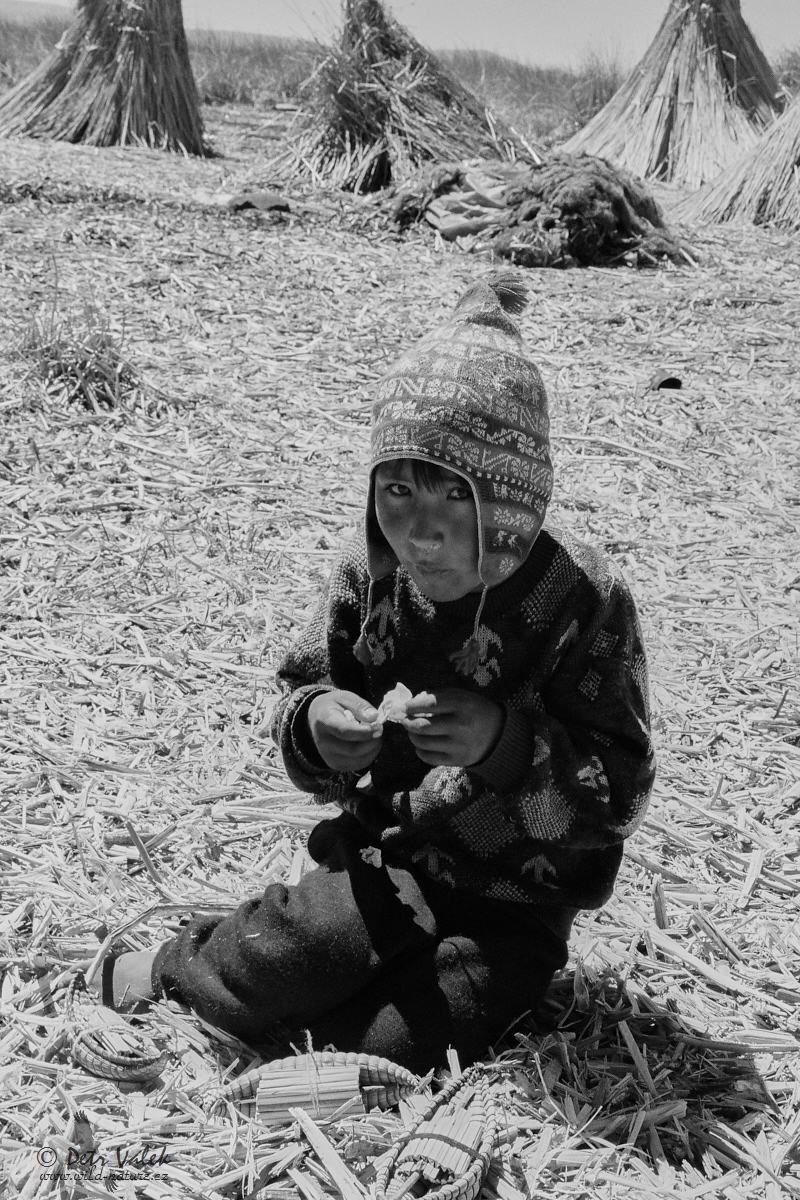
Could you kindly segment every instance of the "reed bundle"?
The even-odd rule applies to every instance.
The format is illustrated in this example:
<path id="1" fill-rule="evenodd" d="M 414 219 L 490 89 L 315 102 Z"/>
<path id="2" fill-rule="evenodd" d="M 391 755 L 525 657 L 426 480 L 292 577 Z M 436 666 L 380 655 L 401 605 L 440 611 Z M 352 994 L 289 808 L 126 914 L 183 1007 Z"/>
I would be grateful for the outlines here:
<path id="1" fill-rule="evenodd" d="M 105 146 L 134 144 L 200 155 L 207 153 L 179 0 L 78 0 L 75 19 L 48 57 L 0 100 L 0 136 L 25 135 Z"/>
<path id="2" fill-rule="evenodd" d="M 756 141 L 781 107 L 780 90 L 775 75 L 740 12 L 739 0 L 672 0 L 666 16 L 645 56 L 605 107 L 562 147 L 569 153 L 585 152 L 607 158 L 644 177 L 653 177 L 695 188 L 716 177 Z"/>
<path id="3" fill-rule="evenodd" d="M 486 1067 L 476 1064 L 462 1074 L 456 1053 L 451 1058 L 452 1078 L 422 1111 L 416 1120 L 397 1137 L 387 1154 L 383 1155 L 375 1177 L 375 1193 L 377 1200 L 399 1200 L 414 1189 L 413 1194 L 432 1200 L 477 1200 L 488 1171 L 498 1133 L 498 1111 L 495 1097 L 489 1088 Z"/>
<path id="4" fill-rule="evenodd" d="M 269 1124 L 287 1120 L 289 1109 L 297 1106 L 306 1108 L 314 1119 L 326 1119 L 347 1104 L 351 1112 L 366 1112 L 360 1090 L 358 1064 L 347 1065 L 318 1066 L 302 1072 L 289 1068 L 266 1075 L 259 1085 L 256 1100 L 256 1115 L 260 1121 Z"/>
<path id="5" fill-rule="evenodd" d="M 675 212 L 683 220 L 723 222 L 741 220 L 761 224 L 773 224 L 794 231 L 800 230 L 800 98 L 798 98 L 767 131 L 755 146 L 732 165 L 711 185 L 684 201 Z"/>
<path id="6" fill-rule="evenodd" d="M 401 1179 L 405 1171 L 407 1177 L 415 1170 L 420 1170 L 421 1175 L 429 1172 L 431 1178 L 457 1179 L 467 1171 L 474 1161 L 483 1138 L 483 1123 L 468 1111 L 463 1111 L 456 1114 L 436 1114 L 430 1119 L 420 1123 L 413 1138 L 405 1146 L 397 1159 L 397 1172 Z M 387 1194 L 391 1197 L 394 1190 L 390 1188 Z"/>
<path id="7" fill-rule="evenodd" d="M 344 0 L 344 22 L 341 37 L 307 82 L 307 97 L 296 133 L 275 165 L 288 173 L 310 175 L 312 179 L 357 192 L 374 191 L 406 177 L 424 163 L 491 155 L 512 161 L 519 157 L 541 162 L 540 153 L 509 126 L 500 121 L 400 24 L 387 16 L 379 0 Z"/>
<path id="8" fill-rule="evenodd" d="M 329 1072 L 346 1069 L 349 1073 L 354 1069 L 366 1112 L 376 1107 L 383 1110 L 396 1106 L 402 1098 L 417 1090 L 420 1080 L 405 1068 L 383 1057 L 353 1052 L 342 1052 L 326 1050 L 271 1060 L 229 1082 L 220 1095 L 220 1100 L 249 1105 L 265 1089 L 269 1091 L 277 1077 L 300 1080 L 300 1090 L 294 1103 L 306 1104 L 304 1097 L 314 1089 L 315 1081 L 321 1078 L 329 1079 Z"/>

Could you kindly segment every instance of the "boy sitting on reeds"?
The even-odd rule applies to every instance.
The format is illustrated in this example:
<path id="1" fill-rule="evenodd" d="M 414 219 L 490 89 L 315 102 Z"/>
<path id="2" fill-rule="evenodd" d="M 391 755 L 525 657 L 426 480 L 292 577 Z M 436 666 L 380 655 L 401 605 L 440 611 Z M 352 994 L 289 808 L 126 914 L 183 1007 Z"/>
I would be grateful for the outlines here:
<path id="1" fill-rule="evenodd" d="M 294 886 L 274 884 L 226 918 L 197 918 L 154 955 L 124 955 L 113 967 L 113 995 L 168 995 L 251 1044 L 312 1034 L 313 1044 L 386 1056 L 421 1072 L 442 1064 L 449 1044 L 467 1061 L 475 1059 L 536 1004 L 567 957 L 567 938 L 577 910 L 602 905 L 610 895 L 626 838 L 642 820 L 653 780 L 645 656 L 632 596 L 608 558 L 542 523 L 552 487 L 546 393 L 512 317 L 526 302 L 516 277 L 492 276 L 468 289 L 451 318 L 401 357 L 378 384 L 373 414 L 371 471 L 364 531 L 343 552 L 310 625 L 283 661 L 273 731 L 293 783 L 344 810 L 312 831 L 308 851 L 319 865 Z M 386 722 L 379 702 L 400 682 L 415 695 Z"/>

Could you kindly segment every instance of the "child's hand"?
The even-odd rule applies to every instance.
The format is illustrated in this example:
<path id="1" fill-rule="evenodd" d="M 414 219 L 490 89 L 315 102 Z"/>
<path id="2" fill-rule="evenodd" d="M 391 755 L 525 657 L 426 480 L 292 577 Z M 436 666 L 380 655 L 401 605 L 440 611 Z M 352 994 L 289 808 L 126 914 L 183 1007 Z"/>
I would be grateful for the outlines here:
<path id="1" fill-rule="evenodd" d="M 382 726 L 376 709 L 361 697 L 348 691 L 338 690 L 316 695 L 308 709 L 309 728 L 319 754 L 330 769 L 338 771 L 357 771 L 366 769 L 376 757 L 381 747 Z"/>
<path id="2" fill-rule="evenodd" d="M 501 706 L 481 695 L 460 689 L 446 689 L 433 696 L 423 694 L 409 702 L 404 726 L 419 758 L 427 764 L 467 767 L 484 759 L 494 748 L 502 732 L 504 721 L 504 712 Z"/>

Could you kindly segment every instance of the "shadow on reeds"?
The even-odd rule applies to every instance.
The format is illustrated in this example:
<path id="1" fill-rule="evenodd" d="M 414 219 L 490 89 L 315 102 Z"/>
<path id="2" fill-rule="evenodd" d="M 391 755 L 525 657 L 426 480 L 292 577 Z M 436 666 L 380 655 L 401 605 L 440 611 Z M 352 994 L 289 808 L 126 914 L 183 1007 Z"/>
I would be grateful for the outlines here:
<path id="1" fill-rule="evenodd" d="M 577 972 L 566 972 L 555 979 L 535 1019 L 529 1021 L 526 1031 L 513 1034 L 517 1045 L 499 1052 L 498 1063 L 511 1068 L 514 1082 L 538 1112 L 545 1108 L 559 1115 L 587 1147 L 617 1146 L 655 1163 L 686 1164 L 707 1176 L 745 1166 L 775 1180 L 774 1168 L 757 1133 L 774 1125 L 779 1110 L 757 1068 L 754 1054 L 770 1051 L 769 1038 L 757 1046 L 713 1039 L 690 1028 L 673 1009 L 638 990 L 631 996 L 620 979 L 611 972 L 591 980 L 579 965 Z M 786 1036 L 778 1034 L 773 1049 L 786 1050 Z"/>

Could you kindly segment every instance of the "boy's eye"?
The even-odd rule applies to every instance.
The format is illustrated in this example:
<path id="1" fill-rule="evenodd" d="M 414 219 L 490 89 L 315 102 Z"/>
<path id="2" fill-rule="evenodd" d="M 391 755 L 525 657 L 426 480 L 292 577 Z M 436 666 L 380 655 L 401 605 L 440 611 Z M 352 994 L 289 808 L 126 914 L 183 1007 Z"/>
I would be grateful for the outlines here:
<path id="1" fill-rule="evenodd" d="M 456 500 L 468 500 L 472 498 L 471 490 L 465 486 L 454 486 L 449 493 L 449 498 Z"/>
<path id="2" fill-rule="evenodd" d="M 385 491 L 394 496 L 406 496 L 410 494 L 410 489 L 406 484 L 400 483 L 391 483 L 385 486 Z"/>

